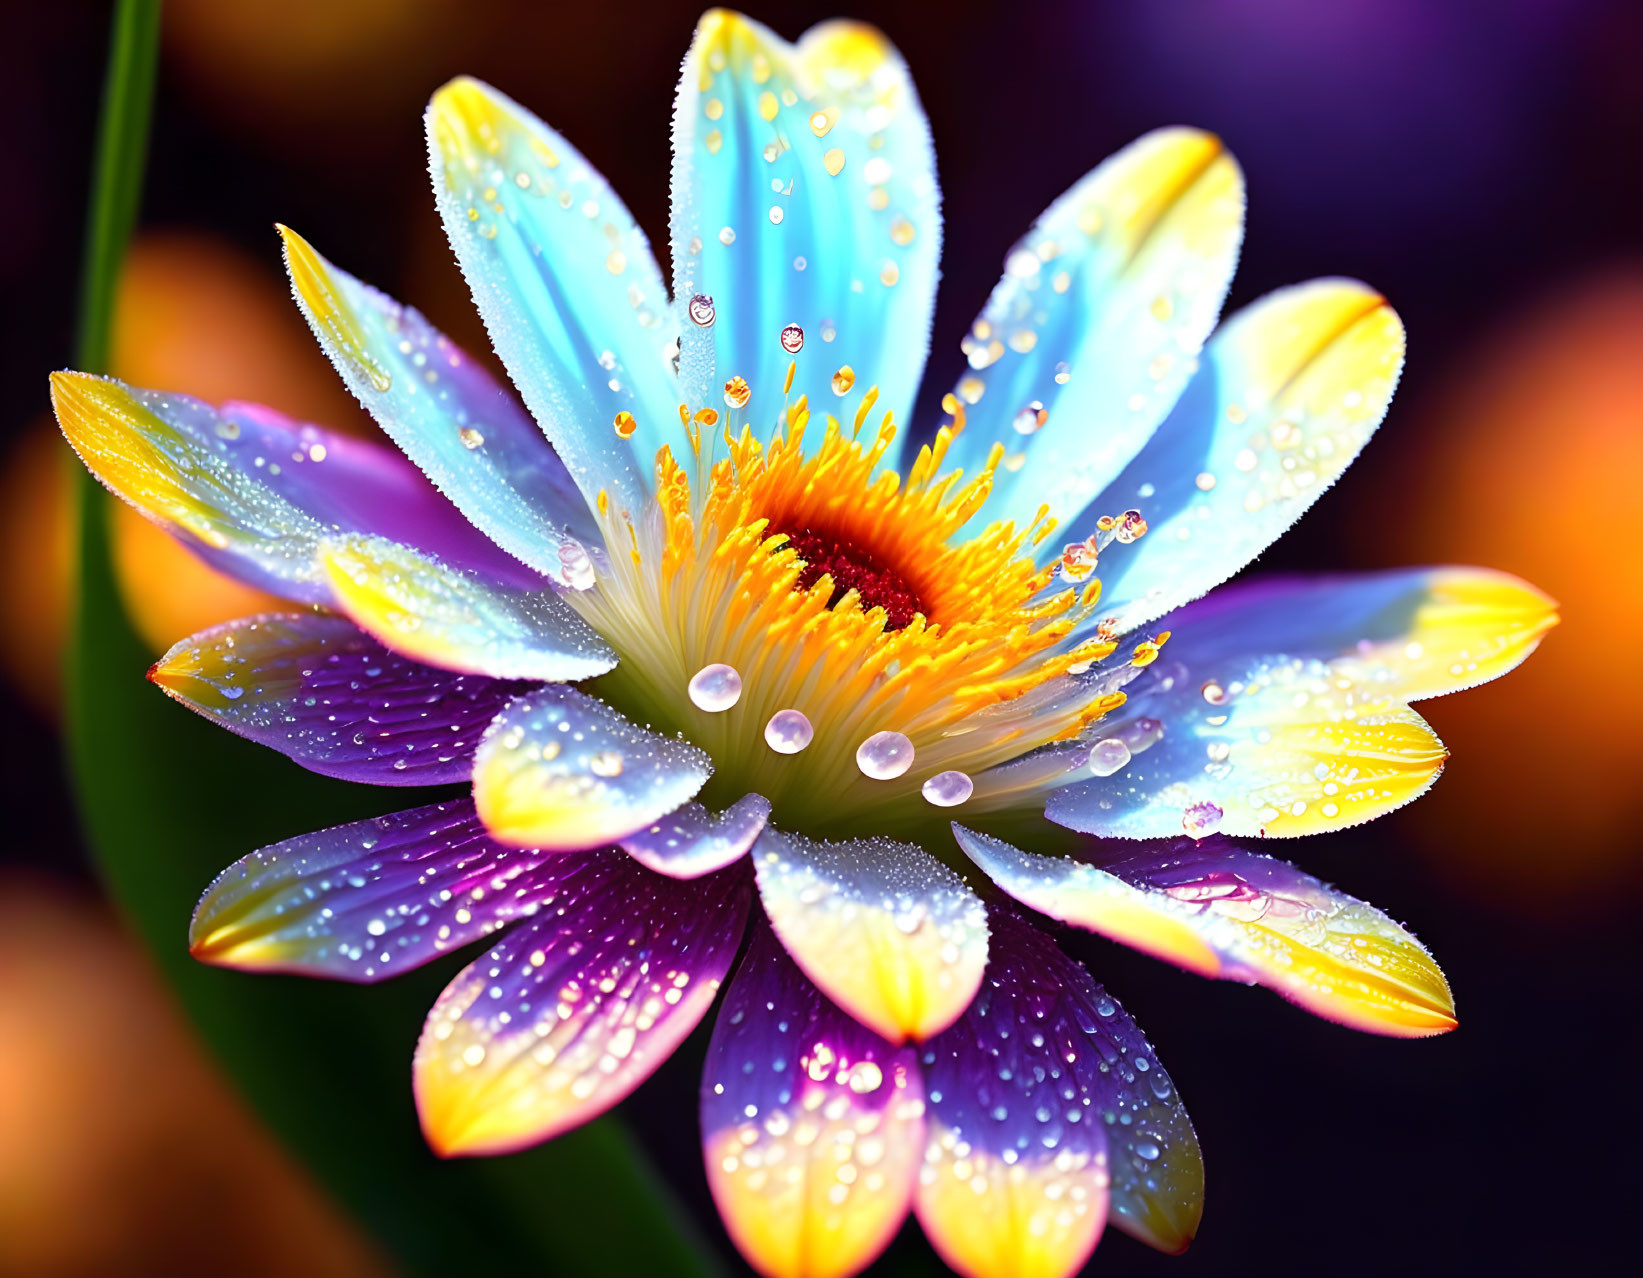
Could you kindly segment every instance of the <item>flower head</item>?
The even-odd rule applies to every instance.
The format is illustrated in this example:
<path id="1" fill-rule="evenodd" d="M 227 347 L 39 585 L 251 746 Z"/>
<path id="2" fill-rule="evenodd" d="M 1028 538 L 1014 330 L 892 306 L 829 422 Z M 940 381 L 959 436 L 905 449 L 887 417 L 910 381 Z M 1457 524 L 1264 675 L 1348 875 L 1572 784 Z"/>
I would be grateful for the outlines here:
<path id="1" fill-rule="evenodd" d="M 1283 288 L 1213 329 L 1242 237 L 1242 177 L 1216 139 L 1186 128 L 1150 133 L 1077 183 L 1006 256 L 1003 278 L 963 342 L 968 365 L 933 430 L 911 421 L 935 293 L 941 222 L 930 137 L 905 67 L 876 31 L 829 22 L 790 45 L 743 17 L 706 15 L 685 64 L 675 115 L 671 291 L 623 204 L 568 142 L 495 90 L 463 78 L 436 92 L 426 116 L 435 199 L 517 398 L 426 322 L 282 230 L 295 297 L 342 376 L 405 456 L 246 404 L 211 405 L 69 372 L 53 379 L 64 433 L 101 480 L 218 567 L 297 605 L 184 639 L 150 677 L 196 711 L 326 774 L 378 785 L 467 784 L 471 793 L 255 851 L 210 886 L 190 931 L 196 955 L 226 965 L 374 982 L 499 932 L 435 1004 L 415 1055 L 415 1091 L 427 1138 L 443 1154 L 497 1153 L 549 1138 L 620 1101 L 705 1017 L 735 965 L 708 1051 L 700 1114 L 708 1178 L 732 1237 L 769 1274 L 849 1274 L 868 1264 L 912 1209 L 946 1261 L 965 1274 L 1067 1274 L 1080 1267 L 1107 1221 L 1167 1251 L 1185 1247 L 1197 1227 L 1203 1176 L 1193 1129 L 1152 1049 L 1115 1001 L 1028 919 L 1028 911 L 1116 938 L 1208 976 L 1266 985 L 1302 1007 L 1370 1032 L 1422 1036 L 1454 1025 L 1449 989 L 1423 946 L 1379 911 L 1233 839 L 1318 833 L 1378 816 L 1429 786 L 1446 754 L 1410 702 L 1495 677 L 1525 657 L 1555 618 L 1549 600 L 1505 575 L 1455 567 L 1215 588 L 1254 558 L 1343 471 L 1386 411 L 1404 354 L 1402 325 L 1378 293 L 1347 280 Z"/>

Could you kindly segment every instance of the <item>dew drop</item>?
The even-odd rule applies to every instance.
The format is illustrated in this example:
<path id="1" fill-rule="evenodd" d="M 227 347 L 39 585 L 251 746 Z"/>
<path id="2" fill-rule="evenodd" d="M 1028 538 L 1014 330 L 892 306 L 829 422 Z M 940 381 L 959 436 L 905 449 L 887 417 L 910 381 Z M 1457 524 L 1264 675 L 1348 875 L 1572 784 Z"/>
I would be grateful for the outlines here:
<path id="1" fill-rule="evenodd" d="M 485 442 L 483 434 L 478 430 L 468 425 L 460 429 L 459 438 L 464 447 L 470 451 L 482 447 Z"/>
<path id="2" fill-rule="evenodd" d="M 613 778 L 622 774 L 624 763 L 622 755 L 614 750 L 604 750 L 593 755 L 589 761 L 589 769 L 597 776 L 605 778 Z"/>
<path id="3" fill-rule="evenodd" d="M 861 772 L 871 779 L 882 780 L 894 779 L 906 773 L 914 760 L 914 748 L 909 738 L 899 732 L 885 731 L 872 735 L 857 748 L 856 761 Z"/>
<path id="4" fill-rule="evenodd" d="M 1115 737 L 1097 741 L 1091 750 L 1088 765 L 1094 775 L 1100 777 L 1109 776 L 1123 768 L 1130 761 L 1131 753 L 1127 743 Z"/>
<path id="5" fill-rule="evenodd" d="M 924 781 L 921 792 L 926 801 L 937 807 L 955 807 L 967 801 L 973 793 L 974 783 L 965 772 L 953 770 L 937 774 Z"/>
<path id="6" fill-rule="evenodd" d="M 1194 804 L 1185 809 L 1182 822 L 1183 830 L 1192 837 L 1201 837 L 1212 833 L 1219 827 L 1224 816 L 1223 808 L 1211 801 L 1205 800 Z"/>
<path id="7" fill-rule="evenodd" d="M 710 326 L 714 323 L 716 314 L 712 296 L 698 293 L 691 297 L 688 304 L 688 313 L 691 320 L 699 326 L 706 327 Z"/>
<path id="8" fill-rule="evenodd" d="M 739 699 L 742 689 L 742 679 L 737 670 L 728 664 L 716 663 L 704 667 L 691 678 L 688 687 L 688 693 L 691 700 L 698 708 L 710 713 L 721 713 L 733 707 Z"/>
<path id="9" fill-rule="evenodd" d="M 842 397 L 849 393 L 855 383 L 855 374 L 852 366 L 846 365 L 836 371 L 831 377 L 831 389 L 836 396 Z"/>
<path id="10" fill-rule="evenodd" d="M 750 387 L 746 380 L 738 375 L 726 382 L 724 389 L 724 399 L 727 406 L 734 409 L 740 409 L 745 407 L 749 401 L 751 393 Z"/>
<path id="11" fill-rule="evenodd" d="M 614 429 L 618 437 L 625 440 L 631 438 L 637 430 L 637 424 L 636 420 L 631 412 L 624 410 L 616 414 L 614 420 Z"/>
<path id="12" fill-rule="evenodd" d="M 1226 702 L 1226 692 L 1223 686 L 1213 679 L 1204 683 L 1201 690 L 1203 699 L 1211 705 L 1220 706 Z"/>
<path id="13" fill-rule="evenodd" d="M 1017 433 L 1026 436 L 1036 433 L 1047 421 L 1048 413 L 1041 402 L 1035 400 L 1020 409 L 1015 415 L 1012 422 L 1013 427 Z"/>
<path id="14" fill-rule="evenodd" d="M 727 225 L 721 228 L 718 234 L 719 242 L 723 245 L 728 246 L 734 243 L 736 237 L 736 233 L 733 228 Z"/>
<path id="15" fill-rule="evenodd" d="M 796 354 L 803 349 L 805 339 L 804 330 L 797 324 L 790 324 L 781 329 L 780 342 L 783 349 L 790 354 Z"/>
<path id="16" fill-rule="evenodd" d="M 780 754 L 795 754 L 806 748 L 813 739 L 814 729 L 807 717 L 800 711 L 791 708 L 778 711 L 769 720 L 763 733 L 768 747 Z"/>
<path id="17" fill-rule="evenodd" d="M 1125 544 L 1133 543 L 1141 538 L 1148 530 L 1148 523 L 1139 510 L 1131 509 L 1125 511 L 1117 522 L 1115 536 L 1118 541 Z"/>

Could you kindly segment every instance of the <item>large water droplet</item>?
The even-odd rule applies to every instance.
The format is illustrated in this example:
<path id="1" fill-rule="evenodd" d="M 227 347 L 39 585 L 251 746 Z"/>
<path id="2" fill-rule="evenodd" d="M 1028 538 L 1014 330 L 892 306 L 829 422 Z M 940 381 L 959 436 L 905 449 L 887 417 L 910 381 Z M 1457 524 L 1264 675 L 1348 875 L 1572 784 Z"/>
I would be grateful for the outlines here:
<path id="1" fill-rule="evenodd" d="M 742 690 L 742 678 L 733 666 L 715 662 L 698 671 L 689 682 L 688 691 L 691 701 L 699 708 L 710 713 L 719 713 L 731 709 L 738 701 Z"/>
<path id="2" fill-rule="evenodd" d="M 795 754 L 808 747 L 814 735 L 813 726 L 803 713 L 795 709 L 784 709 L 775 713 L 767 723 L 764 734 L 768 747 L 781 754 Z"/>
<path id="3" fill-rule="evenodd" d="M 1104 739 L 1095 743 L 1091 750 L 1088 766 L 1095 776 L 1109 776 L 1123 768 L 1130 761 L 1131 751 L 1125 742 L 1115 737 Z"/>
<path id="4" fill-rule="evenodd" d="M 691 297 L 688 304 L 688 313 L 691 320 L 696 324 L 703 327 L 711 326 L 715 322 L 716 314 L 713 298 L 709 295 L 697 293 Z"/>
<path id="5" fill-rule="evenodd" d="M 831 377 L 831 389 L 836 396 L 842 397 L 850 392 L 855 383 L 855 372 L 850 366 L 846 365 L 837 370 Z"/>
<path id="6" fill-rule="evenodd" d="M 804 346 L 805 336 L 803 328 L 797 324 L 790 324 L 781 329 L 780 342 L 782 347 L 788 354 L 797 354 Z"/>
<path id="7" fill-rule="evenodd" d="M 906 773 L 914 760 L 914 748 L 909 738 L 899 732 L 883 731 L 871 736 L 858 747 L 856 759 L 860 771 L 869 778 L 883 780 L 893 779 Z"/>
<path id="8" fill-rule="evenodd" d="M 470 451 L 478 449 L 484 445 L 485 439 L 482 432 L 470 426 L 464 426 L 459 431 L 459 438 L 464 447 Z"/>
<path id="9" fill-rule="evenodd" d="M 935 807 L 954 807 L 966 802 L 972 795 L 974 788 L 973 780 L 962 771 L 953 770 L 936 774 L 925 781 L 921 789 L 922 796 Z"/>

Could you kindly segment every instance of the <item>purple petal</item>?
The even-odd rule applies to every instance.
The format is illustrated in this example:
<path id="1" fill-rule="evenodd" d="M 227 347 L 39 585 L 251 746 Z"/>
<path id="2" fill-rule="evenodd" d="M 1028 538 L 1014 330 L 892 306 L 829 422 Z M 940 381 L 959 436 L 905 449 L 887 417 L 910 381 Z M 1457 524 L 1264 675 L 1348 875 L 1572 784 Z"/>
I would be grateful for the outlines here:
<path id="1" fill-rule="evenodd" d="M 149 677 L 177 701 L 229 730 L 277 750 L 312 771 L 350 781 L 399 786 L 442 784 L 469 780 L 474 752 L 486 724 L 526 684 L 453 673 L 419 664 L 391 652 L 344 617 L 325 614 L 270 614 L 218 625 L 178 643 L 149 671 Z"/>
<path id="2" fill-rule="evenodd" d="M 754 921 L 748 950 L 726 994 L 709 1046 L 701 1093 L 701 1129 L 708 1180 L 726 1227 L 747 1260 L 764 1273 L 847 1275 L 872 1262 L 906 1216 L 923 1147 L 923 1092 L 913 1050 L 893 1047 L 826 999 L 789 958 L 765 921 Z"/>
<path id="3" fill-rule="evenodd" d="M 469 800 L 462 799 L 356 822 L 287 840 L 252 853 L 218 875 L 197 907 L 189 933 L 193 955 L 212 964 L 370 983 L 407 971 L 540 909 L 543 891 L 533 871 L 554 854 L 505 847 L 488 837 Z"/>
<path id="4" fill-rule="evenodd" d="M 751 793 L 717 814 L 696 803 L 686 804 L 653 825 L 621 839 L 622 849 L 653 871 L 683 880 L 711 873 L 745 856 L 766 824 L 771 808 L 770 801 Z"/>
<path id="5" fill-rule="evenodd" d="M 415 1089 L 424 1132 L 441 1155 L 499 1153 L 532 1145 L 589 1120 L 621 1100 L 653 1072 L 705 1015 L 737 952 L 751 894 L 746 872 L 736 868 L 685 883 L 653 874 L 613 848 L 555 856 L 537 871 L 542 910 L 534 921 L 513 930 L 485 956 L 475 961 L 447 987 L 429 1014 L 415 1056 Z"/>
<path id="6" fill-rule="evenodd" d="M 959 1022 L 927 1044 L 921 1056 L 928 1098 L 929 1146 L 917 1204 L 920 1221 L 945 1259 L 962 1273 L 1063 1275 L 1077 1271 L 1097 1242 L 1111 1197 L 1112 1223 L 1164 1250 L 1182 1250 L 1192 1237 L 1201 1211 L 1202 1167 L 1195 1135 L 1168 1079 L 1141 1033 L 1110 996 L 1046 936 L 1003 908 L 992 914 L 993 946 L 982 988 Z"/>
<path id="7" fill-rule="evenodd" d="M 76 373 L 53 374 L 53 403 L 65 435 L 87 465 L 105 485 L 221 571 L 288 598 L 325 604 L 333 597 L 319 555 L 325 540 L 354 533 L 397 539 L 464 570 L 506 586 L 537 587 L 543 578 L 487 541 L 400 454 L 293 420 L 256 405 L 228 404 L 220 411 L 190 396 L 132 388 L 112 379 Z"/>

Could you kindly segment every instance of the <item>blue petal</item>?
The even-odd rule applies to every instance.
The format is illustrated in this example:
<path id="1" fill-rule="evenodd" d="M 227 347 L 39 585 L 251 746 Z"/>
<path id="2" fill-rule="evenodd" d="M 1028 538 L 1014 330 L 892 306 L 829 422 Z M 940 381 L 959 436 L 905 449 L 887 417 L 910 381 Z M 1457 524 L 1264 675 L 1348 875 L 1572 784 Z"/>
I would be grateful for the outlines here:
<path id="1" fill-rule="evenodd" d="M 808 394 L 813 405 L 836 406 L 829 385 L 837 369 L 852 368 L 856 393 L 879 387 L 878 409 L 905 424 L 927 355 L 941 233 L 938 192 L 928 126 L 904 64 L 880 32 L 858 23 L 830 22 L 814 28 L 794 46 L 742 16 L 717 9 L 703 17 L 682 73 L 675 110 L 672 232 L 675 296 L 685 308 L 681 378 L 692 407 L 718 403 L 723 383 L 738 375 L 749 383 L 753 397 L 745 417 L 761 437 L 773 430 L 783 406 L 789 363 L 798 362 L 792 394 Z M 711 297 L 712 327 L 690 320 L 690 298 Z M 789 325 L 802 329 L 802 349 L 794 353 L 781 340 Z"/>
<path id="2" fill-rule="evenodd" d="M 426 120 L 434 187 L 441 218 L 494 344 L 516 386 L 591 505 L 604 490 L 617 507 L 637 516 L 650 489 L 655 447 L 677 423 L 677 402 L 668 346 L 676 335 L 669 329 L 667 292 L 644 235 L 607 183 L 569 143 L 503 94 L 470 78 L 459 78 L 435 93 Z M 613 424 L 620 411 L 633 414 L 638 430 L 629 440 L 619 436 Z"/>
<path id="3" fill-rule="evenodd" d="M 1137 508 L 1150 526 L 1143 539 L 1114 547 L 1101 558 L 1102 606 L 1099 615 L 1126 630 L 1144 624 L 1226 580 L 1274 541 L 1344 472 L 1385 414 L 1401 369 L 1405 334 L 1397 316 L 1378 293 L 1355 281 L 1319 280 L 1275 292 L 1231 318 L 1210 342 L 1201 371 L 1149 445 L 1069 531 L 1081 537 L 1096 516 Z"/>
<path id="4" fill-rule="evenodd" d="M 1186 385 L 1228 289 L 1242 236 L 1244 204 L 1242 174 L 1214 136 L 1175 127 L 1148 134 L 1102 164 L 1054 203 L 1007 256 L 1003 276 L 963 343 L 970 367 L 953 392 L 966 419 L 947 460 L 973 474 L 997 445 L 1005 454 L 984 516 L 1026 524 L 1043 505 L 1060 521 L 1081 510 L 1141 448 Z"/>
<path id="5" fill-rule="evenodd" d="M 333 266 L 295 233 L 281 227 L 295 295 L 316 336 L 349 387 L 387 433 L 474 525 L 519 560 L 567 584 L 572 584 L 560 551 L 569 533 L 586 545 L 599 545 L 598 529 L 573 480 L 534 422 L 507 389 L 418 314 Z"/>

